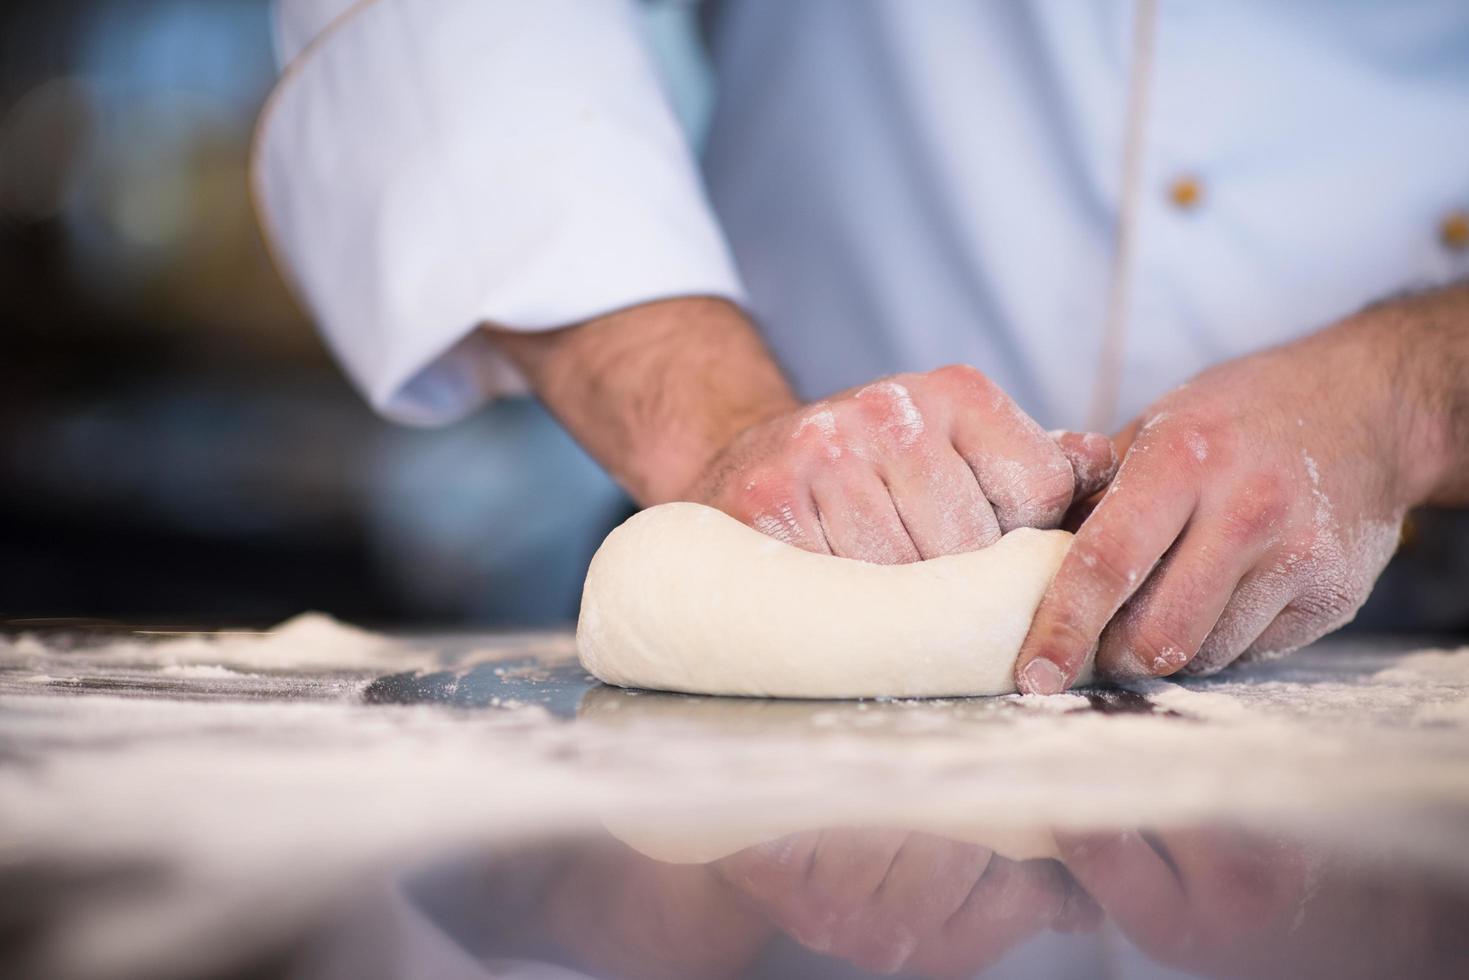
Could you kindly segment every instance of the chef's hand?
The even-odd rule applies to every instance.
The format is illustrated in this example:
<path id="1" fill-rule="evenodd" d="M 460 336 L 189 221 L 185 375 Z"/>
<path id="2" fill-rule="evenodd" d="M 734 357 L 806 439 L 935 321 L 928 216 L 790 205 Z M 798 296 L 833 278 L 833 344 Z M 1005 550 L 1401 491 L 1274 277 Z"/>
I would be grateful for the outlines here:
<path id="1" fill-rule="evenodd" d="M 1046 433 L 988 378 L 971 367 L 950 366 L 922 374 L 896 375 L 787 412 L 742 431 L 715 460 L 687 496 L 720 508 L 762 532 L 807 550 L 891 565 L 981 549 L 1016 527 L 1057 528 L 1072 502 L 1099 490 L 1116 469 L 1112 443 L 1099 434 Z"/>
<path id="2" fill-rule="evenodd" d="M 679 499 L 709 503 L 778 538 L 805 549 L 889 564 L 982 548 L 1015 526 L 1056 527 L 1072 502 L 1104 486 L 1116 466 L 1113 446 L 1102 435 L 1063 433 L 1051 438 L 993 383 L 973 368 L 953 367 L 884 379 L 808 406 L 798 403 L 754 330 L 737 308 L 719 300 L 691 298 L 646 304 L 563 330 L 527 335 L 491 330 L 491 336 L 573 434 L 643 505 Z"/>
<path id="3" fill-rule="evenodd" d="M 1017 662 L 1017 684 L 1028 693 L 1054 693 L 1071 684 L 1092 649 L 1101 675 L 1122 679 L 1219 670 L 1246 652 L 1263 655 L 1295 649 L 1350 621 L 1395 549 L 1406 509 L 1419 504 L 1469 502 L 1469 289 L 1462 288 L 1376 306 L 1312 337 L 1213 368 L 1155 403 L 1120 440 L 1126 454 L 1115 480 L 1083 524 L 1037 612 Z"/>
<path id="4" fill-rule="evenodd" d="M 944 976 L 970 976 L 986 968 L 1032 935 L 1047 928 L 1079 932 L 1097 925 L 1097 909 L 1057 862 L 1046 860 L 1013 862 L 982 847 L 923 833 L 876 829 L 833 829 L 798 833 L 731 855 L 713 865 L 725 879 L 748 896 L 783 932 L 815 951 L 842 959 L 868 971 Z"/>

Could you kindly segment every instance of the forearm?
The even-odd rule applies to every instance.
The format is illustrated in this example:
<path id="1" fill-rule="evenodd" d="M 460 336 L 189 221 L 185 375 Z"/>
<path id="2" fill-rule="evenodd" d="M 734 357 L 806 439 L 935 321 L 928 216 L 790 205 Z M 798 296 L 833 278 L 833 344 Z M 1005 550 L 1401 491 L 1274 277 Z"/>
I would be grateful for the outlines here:
<path id="1" fill-rule="evenodd" d="M 1469 284 L 1463 284 L 1382 302 L 1344 323 L 1342 327 L 1369 335 L 1388 354 L 1382 361 L 1388 376 L 1391 396 L 1397 408 L 1400 468 L 1412 502 L 1444 506 L 1469 506 Z"/>
<path id="2" fill-rule="evenodd" d="M 486 327 L 496 344 L 524 374 L 539 397 L 575 437 L 641 504 L 652 504 L 678 498 L 737 433 L 751 425 L 796 407 L 797 400 L 750 322 L 734 305 L 722 300 L 695 297 L 641 304 L 573 327 L 543 333 L 518 333 Z"/>

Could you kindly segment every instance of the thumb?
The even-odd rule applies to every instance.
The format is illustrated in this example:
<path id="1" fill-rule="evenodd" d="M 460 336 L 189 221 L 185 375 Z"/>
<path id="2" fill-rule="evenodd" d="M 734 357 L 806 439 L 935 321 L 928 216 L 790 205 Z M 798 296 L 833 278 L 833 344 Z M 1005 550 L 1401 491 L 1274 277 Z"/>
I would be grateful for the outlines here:
<path id="1" fill-rule="evenodd" d="M 1073 500 L 1082 501 L 1103 489 L 1116 474 L 1119 463 L 1117 454 L 1112 441 L 1103 434 L 1091 432 L 1081 433 L 1063 430 L 1059 430 L 1049 433 L 1072 466 L 1075 482 Z"/>

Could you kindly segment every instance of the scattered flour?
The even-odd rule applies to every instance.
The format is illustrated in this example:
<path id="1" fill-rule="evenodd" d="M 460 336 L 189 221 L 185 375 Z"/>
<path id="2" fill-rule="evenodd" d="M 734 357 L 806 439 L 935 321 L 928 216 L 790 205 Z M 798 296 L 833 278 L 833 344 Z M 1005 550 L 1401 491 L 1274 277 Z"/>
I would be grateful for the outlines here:
<path id="1" fill-rule="evenodd" d="M 882 427 L 895 436 L 900 446 L 909 447 L 915 445 L 925 430 L 924 421 L 906 386 L 893 381 L 880 381 L 860 389 L 854 396 L 859 399 L 882 399 L 888 412 Z"/>
<path id="2" fill-rule="evenodd" d="M 227 679 L 247 677 L 251 675 L 219 665 L 200 664 L 196 665 L 170 664 L 161 668 L 158 672 L 166 676 L 196 679 Z"/>
<path id="3" fill-rule="evenodd" d="M 1373 681 L 1380 683 L 1430 687 L 1448 687 L 1469 691 L 1469 646 L 1453 650 L 1425 650 L 1403 656 L 1391 667 L 1376 672 L 1372 677 Z"/>
<path id="4" fill-rule="evenodd" d="M 1191 430 L 1185 434 L 1185 441 L 1190 451 L 1197 461 L 1202 462 L 1206 461 L 1209 455 L 1207 442 L 1201 434 Z"/>
<path id="5" fill-rule="evenodd" d="M 232 672 L 263 670 L 332 671 L 400 671 L 432 666 L 436 659 L 431 653 L 414 649 L 397 639 L 341 623 L 323 613 L 309 612 L 296 616 L 265 633 L 228 633 L 187 635 L 150 640 L 131 638 L 113 643 L 104 648 L 114 663 L 194 669 L 198 678 L 200 668 Z M 50 649 L 35 636 L 23 636 L 8 644 L 0 640 L 0 664 L 33 662 L 38 658 L 65 656 L 65 650 Z"/>
<path id="6" fill-rule="evenodd" d="M 835 415 L 830 408 L 820 408 L 801 419 L 791 436 L 792 440 L 798 440 L 809 430 L 814 430 L 820 435 L 826 458 L 832 461 L 840 460 L 844 455 L 842 447 L 838 440 L 838 434 Z"/>

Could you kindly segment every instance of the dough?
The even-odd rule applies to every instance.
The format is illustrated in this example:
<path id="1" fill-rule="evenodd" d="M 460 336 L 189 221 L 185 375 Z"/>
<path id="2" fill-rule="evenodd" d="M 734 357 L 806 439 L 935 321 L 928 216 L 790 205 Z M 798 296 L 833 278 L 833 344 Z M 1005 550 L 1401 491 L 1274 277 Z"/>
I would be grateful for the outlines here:
<path id="1" fill-rule="evenodd" d="M 598 679 L 614 685 L 704 694 L 808 698 L 915 697 L 988 695 L 1014 692 L 1013 664 L 1041 597 L 1070 545 L 1069 532 L 1017 529 L 982 551 L 902 565 L 886 566 L 806 552 L 762 534 L 715 509 L 692 503 L 669 503 L 640 512 L 611 533 L 593 558 L 584 589 L 576 640 L 582 664 Z M 1089 662 L 1079 683 L 1089 679 Z"/>

